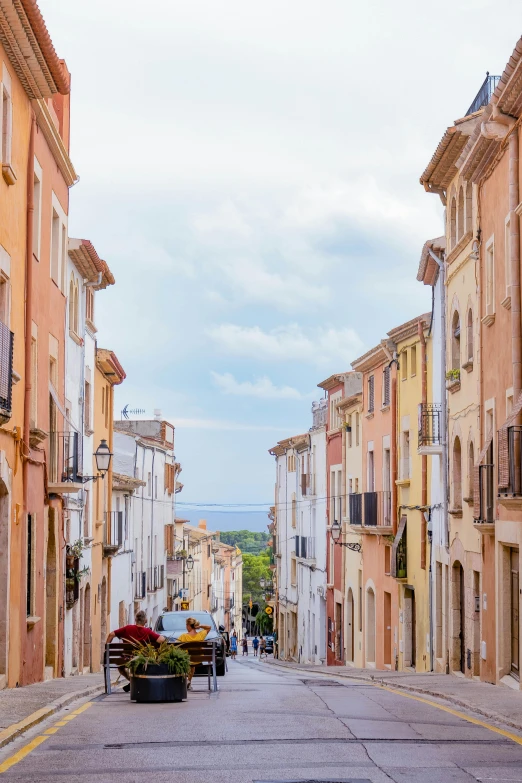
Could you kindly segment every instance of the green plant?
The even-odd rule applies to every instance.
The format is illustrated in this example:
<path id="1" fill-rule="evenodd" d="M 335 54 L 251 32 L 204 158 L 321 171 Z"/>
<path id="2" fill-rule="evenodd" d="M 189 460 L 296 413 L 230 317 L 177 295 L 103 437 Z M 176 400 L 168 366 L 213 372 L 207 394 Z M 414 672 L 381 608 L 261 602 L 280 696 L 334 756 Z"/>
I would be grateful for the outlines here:
<path id="1" fill-rule="evenodd" d="M 137 669 L 141 667 L 146 671 L 149 665 L 155 665 L 166 664 L 170 673 L 180 676 L 188 676 L 190 669 L 190 658 L 188 652 L 179 648 L 175 645 L 165 641 L 158 646 L 149 643 L 145 644 L 135 644 L 136 651 L 132 658 L 128 661 L 128 667 L 133 674 Z"/>
<path id="2" fill-rule="evenodd" d="M 460 370 L 459 368 L 455 368 L 446 372 L 446 379 L 452 381 L 456 381 L 460 380 Z"/>
<path id="3" fill-rule="evenodd" d="M 82 552 L 84 548 L 82 540 L 78 538 L 78 540 L 71 544 L 67 546 L 67 554 L 78 559 L 82 557 Z"/>
<path id="4" fill-rule="evenodd" d="M 187 550 L 183 549 L 176 551 L 175 554 L 177 558 L 186 559 L 187 557 Z"/>

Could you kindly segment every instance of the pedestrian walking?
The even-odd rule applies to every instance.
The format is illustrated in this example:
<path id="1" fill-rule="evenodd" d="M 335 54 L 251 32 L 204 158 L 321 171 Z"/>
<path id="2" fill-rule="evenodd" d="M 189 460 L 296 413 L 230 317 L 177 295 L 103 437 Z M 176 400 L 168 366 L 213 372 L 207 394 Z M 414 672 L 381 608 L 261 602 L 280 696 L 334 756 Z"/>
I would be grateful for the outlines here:
<path id="1" fill-rule="evenodd" d="M 234 632 L 230 640 L 230 654 L 232 659 L 235 660 L 237 652 L 237 636 Z"/>
<path id="2" fill-rule="evenodd" d="M 266 642 L 265 638 L 261 635 L 259 642 L 260 642 L 260 656 L 259 654 L 260 660 L 263 656 L 267 657 L 266 648 Z"/>
<path id="3" fill-rule="evenodd" d="M 246 637 L 245 636 L 242 640 L 242 655 L 245 656 L 245 655 L 248 656 L 248 642 Z"/>
<path id="4" fill-rule="evenodd" d="M 120 628 L 112 632 L 107 636 L 106 643 L 109 644 L 117 637 L 122 641 L 127 641 L 135 643 L 139 643 L 160 644 L 166 640 L 164 636 L 158 634 L 152 630 L 146 627 L 147 617 L 145 611 L 141 610 L 135 614 L 135 625 L 131 624 Z M 125 665 L 118 667 L 119 674 L 129 681 L 122 689 L 126 692 L 130 692 L 130 679 L 128 669 Z"/>
<path id="5" fill-rule="evenodd" d="M 258 657 L 259 640 L 257 636 L 257 635 L 253 638 L 252 644 L 254 651 L 254 657 Z"/>
<path id="6" fill-rule="evenodd" d="M 189 617 L 186 621 L 187 632 L 180 635 L 177 640 L 179 642 L 185 642 L 204 641 L 209 631 L 212 630 L 211 626 L 205 625 L 201 625 L 196 619 Z M 188 689 L 192 690 L 191 682 L 195 672 L 195 666 L 191 666 L 190 672 L 188 678 Z"/>

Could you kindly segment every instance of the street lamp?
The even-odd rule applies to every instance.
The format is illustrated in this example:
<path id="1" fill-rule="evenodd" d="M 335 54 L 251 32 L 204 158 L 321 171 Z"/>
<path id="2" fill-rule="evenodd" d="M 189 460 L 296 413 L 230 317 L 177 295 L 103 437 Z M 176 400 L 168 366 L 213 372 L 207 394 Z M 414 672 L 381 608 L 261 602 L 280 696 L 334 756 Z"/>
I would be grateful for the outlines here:
<path id="1" fill-rule="evenodd" d="M 265 578 L 261 578 L 259 583 L 262 589 L 264 589 L 266 585 L 266 582 Z"/>
<path id="2" fill-rule="evenodd" d="M 351 543 L 343 542 L 339 540 L 342 532 L 340 524 L 338 520 L 334 520 L 333 524 L 331 526 L 331 535 L 333 540 L 335 544 L 343 546 L 355 552 L 361 552 L 361 543 Z"/>
<path id="3" fill-rule="evenodd" d="M 106 440 L 102 439 L 95 453 L 94 454 L 97 468 L 102 478 L 104 478 L 109 469 L 111 461 L 113 455 L 110 450 Z"/>
<path id="4" fill-rule="evenodd" d="M 191 554 L 186 559 L 186 565 L 187 571 L 191 572 L 194 566 L 194 560 Z"/>

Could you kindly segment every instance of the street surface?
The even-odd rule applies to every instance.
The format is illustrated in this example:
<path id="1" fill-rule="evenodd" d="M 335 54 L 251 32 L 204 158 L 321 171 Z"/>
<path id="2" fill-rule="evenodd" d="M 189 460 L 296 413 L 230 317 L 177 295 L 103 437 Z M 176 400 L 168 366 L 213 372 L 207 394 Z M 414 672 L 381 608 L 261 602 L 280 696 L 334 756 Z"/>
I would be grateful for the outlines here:
<path id="1" fill-rule="evenodd" d="M 250 783 L 254 781 L 371 781 L 375 783 L 469 783 L 473 781 L 522 781 L 522 744 L 418 700 L 365 683 L 336 681 L 334 676 L 321 676 L 281 669 L 249 656 L 229 662 L 229 674 L 220 680 L 220 693 L 208 695 L 205 678 L 197 678 L 186 704 L 137 705 L 122 691 L 92 701 L 77 702 L 0 751 L 0 768 L 4 780 L 132 783 L 174 781 L 185 783 Z M 6 759 L 22 759 L 6 769 Z"/>

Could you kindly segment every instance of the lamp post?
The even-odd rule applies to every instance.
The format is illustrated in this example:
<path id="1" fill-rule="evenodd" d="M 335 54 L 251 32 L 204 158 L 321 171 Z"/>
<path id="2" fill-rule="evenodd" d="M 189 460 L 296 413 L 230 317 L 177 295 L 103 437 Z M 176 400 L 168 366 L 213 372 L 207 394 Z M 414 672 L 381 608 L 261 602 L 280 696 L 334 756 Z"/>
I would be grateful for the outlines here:
<path id="1" fill-rule="evenodd" d="M 111 460 L 113 455 L 107 443 L 106 439 L 102 439 L 98 447 L 94 453 L 98 474 L 95 476 L 83 476 L 81 480 L 85 483 L 92 481 L 96 481 L 100 478 L 104 479 L 110 467 Z"/>
<path id="2" fill-rule="evenodd" d="M 356 552 L 360 552 L 362 547 L 360 543 L 349 543 L 340 541 L 341 531 L 342 533 L 341 526 L 338 520 L 334 520 L 334 521 L 331 527 L 331 534 L 334 544 L 346 547 L 352 551 Z"/>

